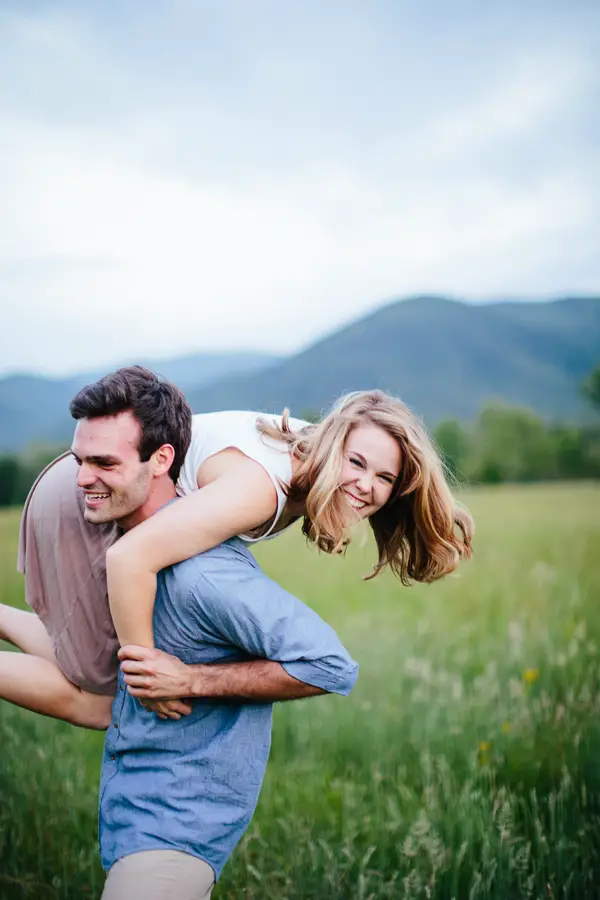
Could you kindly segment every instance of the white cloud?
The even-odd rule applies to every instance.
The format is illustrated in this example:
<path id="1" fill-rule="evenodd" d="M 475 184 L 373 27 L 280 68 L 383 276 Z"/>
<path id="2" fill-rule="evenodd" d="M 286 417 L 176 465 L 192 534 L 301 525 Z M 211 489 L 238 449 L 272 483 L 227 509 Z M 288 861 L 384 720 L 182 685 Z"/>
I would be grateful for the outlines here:
<path id="1" fill-rule="evenodd" d="M 407 116 L 373 118 L 363 137 L 350 114 L 352 91 L 343 93 L 345 124 L 337 133 L 335 120 L 323 120 L 314 83 L 305 100 L 316 108 L 314 122 L 305 110 L 281 112 L 287 80 L 291 79 L 296 100 L 302 76 L 294 53 L 279 70 L 272 59 L 261 70 L 282 78 L 269 117 L 245 107 L 243 75 L 232 73 L 240 98 L 209 81 L 184 84 L 163 85 L 154 107 L 148 98 L 154 73 L 109 56 L 92 23 L 51 15 L 13 21 L 17 51 L 4 65 L 19 75 L 22 108 L 13 97 L 3 107 L 0 173 L 5 209 L 0 225 L 0 289 L 8 310 L 8 325 L 0 336 L 0 369 L 36 367 L 64 371 L 148 355 L 237 346 L 291 350 L 392 296 L 430 290 L 471 297 L 599 288 L 600 270 L 592 251 L 600 219 L 599 191 L 585 137 L 562 150 L 575 111 L 583 110 L 597 79 L 585 54 L 573 55 L 570 42 L 525 51 L 518 44 L 500 47 L 489 73 L 482 70 L 468 93 L 443 98 L 426 111 L 408 103 L 419 84 L 392 83 L 387 89 Z M 91 94 L 89 109 L 73 78 L 79 75 Z M 67 84 L 63 110 L 55 96 Z M 370 48 L 377 45 L 377 28 L 369 31 Z M 41 97 L 52 107 L 43 115 Z M 48 85 L 35 86 L 46 72 Z"/>

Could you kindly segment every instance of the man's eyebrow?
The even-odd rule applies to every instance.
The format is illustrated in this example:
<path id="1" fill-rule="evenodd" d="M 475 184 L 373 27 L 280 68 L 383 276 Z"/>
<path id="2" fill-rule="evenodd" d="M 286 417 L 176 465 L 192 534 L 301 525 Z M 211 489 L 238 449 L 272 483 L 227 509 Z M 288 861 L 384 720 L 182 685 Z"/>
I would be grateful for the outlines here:
<path id="1" fill-rule="evenodd" d="M 119 458 L 108 455 L 104 456 L 100 455 L 93 455 L 85 457 L 85 461 L 89 463 L 101 465 L 115 465 L 121 462 Z M 71 453 L 75 458 L 76 460 L 80 461 L 81 459 L 72 448 Z"/>

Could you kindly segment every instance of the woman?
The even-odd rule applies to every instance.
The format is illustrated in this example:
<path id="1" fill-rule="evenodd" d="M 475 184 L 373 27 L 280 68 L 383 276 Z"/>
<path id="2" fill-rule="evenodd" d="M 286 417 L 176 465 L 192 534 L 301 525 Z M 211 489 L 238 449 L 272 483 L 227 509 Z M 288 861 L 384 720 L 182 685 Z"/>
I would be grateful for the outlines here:
<path id="1" fill-rule="evenodd" d="M 153 645 L 152 617 L 157 571 L 204 551 L 237 534 L 247 541 L 271 539 L 300 517 L 307 540 L 328 553 L 343 552 L 349 540 L 348 531 L 359 519 L 369 518 L 379 555 L 371 578 L 387 566 L 406 584 L 413 581 L 431 582 L 455 570 L 461 558 L 471 555 L 472 522 L 468 513 L 452 498 L 440 459 L 420 422 L 401 402 L 378 391 L 366 391 L 345 396 L 319 424 L 312 425 L 287 417 L 263 417 L 255 413 L 228 412 L 194 416 L 191 443 L 178 479 L 180 499 L 120 537 L 102 509 L 114 502 L 109 474 L 92 473 L 76 492 L 73 471 L 62 473 L 63 486 L 50 485 L 51 471 L 42 477 L 33 490 L 23 515 L 22 547 L 27 579 L 38 582 L 38 595 L 32 603 L 42 620 L 24 627 L 31 614 L 0 608 L 0 635 L 40 659 L 35 670 L 30 658 L 0 654 L 0 695 L 37 711 L 89 727 L 104 727 L 109 708 L 108 694 L 114 691 L 116 638 L 111 633 L 109 617 L 105 616 L 104 558 L 112 618 L 120 644 Z M 77 574 L 79 593 L 69 615 L 84 615 L 95 621 L 80 624 L 90 637 L 84 649 L 71 644 L 61 659 L 42 625 L 47 598 L 41 595 L 60 592 L 61 584 L 46 585 L 57 567 L 39 553 L 29 532 L 35 504 L 39 507 L 36 524 L 44 514 L 53 531 L 52 552 L 63 553 L 68 544 Z M 81 603 L 81 593 L 97 592 L 96 603 Z M 181 706 L 167 712 L 176 715 L 186 710 Z M 72 405 L 73 415 L 78 418 L 76 397 Z M 67 615 L 64 626 L 67 631 L 72 623 Z"/>

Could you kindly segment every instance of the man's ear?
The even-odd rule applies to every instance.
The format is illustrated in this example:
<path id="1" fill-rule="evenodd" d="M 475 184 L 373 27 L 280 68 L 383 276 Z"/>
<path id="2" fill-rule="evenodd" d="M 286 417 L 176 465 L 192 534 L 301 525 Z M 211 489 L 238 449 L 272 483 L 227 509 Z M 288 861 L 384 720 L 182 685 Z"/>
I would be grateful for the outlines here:
<path id="1" fill-rule="evenodd" d="M 154 477 L 160 477 L 168 473 L 174 460 L 175 450 L 171 444 L 163 444 L 151 455 L 152 469 L 152 473 Z"/>

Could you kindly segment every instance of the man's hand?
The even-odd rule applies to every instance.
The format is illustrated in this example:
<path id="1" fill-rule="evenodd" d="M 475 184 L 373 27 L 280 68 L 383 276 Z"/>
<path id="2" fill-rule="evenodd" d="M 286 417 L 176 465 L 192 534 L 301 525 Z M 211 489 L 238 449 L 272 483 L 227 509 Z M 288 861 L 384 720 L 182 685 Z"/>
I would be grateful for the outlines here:
<path id="1" fill-rule="evenodd" d="M 199 698 L 252 703 L 269 703 L 315 696 L 328 692 L 324 689 L 302 681 L 288 674 L 280 662 L 263 659 L 257 659 L 240 662 L 224 662 L 220 664 L 200 664 L 186 665 L 177 658 L 162 651 L 135 645 L 123 646 L 119 652 L 124 679 L 132 696 L 139 697 L 146 708 L 151 701 L 172 702 L 176 698 Z"/>
<path id="2" fill-rule="evenodd" d="M 191 712 L 191 706 L 180 699 L 192 696 L 192 679 L 190 669 L 176 657 L 159 650 L 135 645 L 126 645 L 120 649 L 118 655 L 120 660 L 125 682 L 131 695 L 140 699 L 145 708 L 154 710 L 161 718 L 178 718 Z"/>

